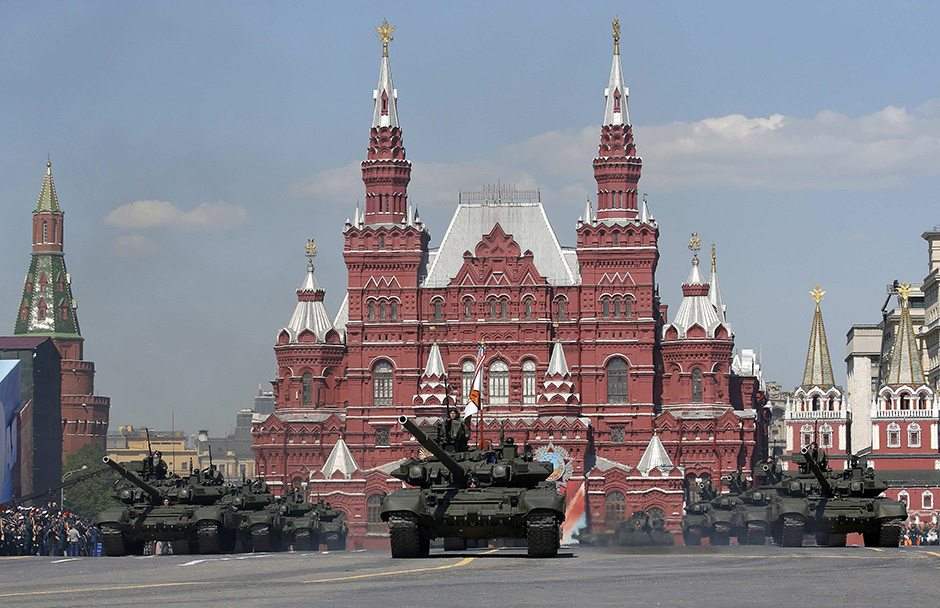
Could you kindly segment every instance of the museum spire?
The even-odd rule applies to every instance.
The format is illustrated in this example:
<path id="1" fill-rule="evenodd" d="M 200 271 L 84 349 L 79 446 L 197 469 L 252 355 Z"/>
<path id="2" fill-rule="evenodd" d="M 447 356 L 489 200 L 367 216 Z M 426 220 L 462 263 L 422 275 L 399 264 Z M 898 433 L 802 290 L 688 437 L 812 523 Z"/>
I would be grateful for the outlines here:
<path id="1" fill-rule="evenodd" d="M 629 89 L 625 86 L 622 71 L 620 45 L 621 32 L 619 19 L 614 19 L 612 25 L 613 53 L 608 85 L 604 91 L 605 109 L 597 156 L 593 162 L 595 178 L 597 185 L 597 222 L 620 223 L 635 220 L 638 215 L 637 196 L 642 164 L 641 158 L 637 156 L 628 109 Z"/>
<path id="2" fill-rule="evenodd" d="M 835 385 L 829 348 L 821 310 L 821 302 L 826 292 L 817 285 L 810 293 L 815 302 L 815 309 L 811 327 L 810 338 L 805 362 L 802 386 L 807 387 L 815 386 L 825 389 Z"/>
<path id="3" fill-rule="evenodd" d="M 365 210 L 363 224 L 399 224 L 405 219 L 407 207 L 407 187 L 410 181 L 411 163 L 406 160 L 406 152 L 403 143 L 397 108 L 397 92 L 392 81 L 389 54 L 389 46 L 393 38 L 394 27 L 386 20 L 376 30 L 382 45 L 378 83 L 373 92 L 373 113 L 367 157 L 361 164 L 362 176 L 366 191 Z"/>

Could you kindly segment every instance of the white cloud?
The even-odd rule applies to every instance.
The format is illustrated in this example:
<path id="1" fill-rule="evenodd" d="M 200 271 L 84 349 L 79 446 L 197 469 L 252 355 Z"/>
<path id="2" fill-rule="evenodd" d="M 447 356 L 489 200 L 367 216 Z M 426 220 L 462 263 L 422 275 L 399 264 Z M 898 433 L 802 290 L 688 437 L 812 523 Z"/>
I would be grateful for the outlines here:
<path id="1" fill-rule="evenodd" d="M 644 166 L 641 188 L 654 192 L 698 190 L 705 186 L 721 189 L 752 189 L 774 191 L 847 189 L 862 190 L 898 186 L 916 177 L 940 175 L 940 100 L 934 100 L 913 109 L 891 106 L 870 114 L 854 117 L 827 110 L 807 119 L 774 113 L 767 116 L 728 115 L 656 126 L 635 125 L 635 135 Z M 573 130 L 547 132 L 496 149 L 485 158 L 452 162 L 414 162 L 410 198 L 419 206 L 453 204 L 459 190 L 476 190 L 488 182 L 514 183 L 520 188 L 541 187 L 544 201 L 557 196 L 588 196 L 595 190 L 590 162 L 596 153 L 599 128 L 594 126 Z M 295 194 L 351 207 L 364 196 L 358 163 L 320 172 L 294 188 Z"/>
<path id="2" fill-rule="evenodd" d="M 155 200 L 140 200 L 124 204 L 112 210 L 105 218 L 106 223 L 119 228 L 134 230 L 143 230 L 163 227 L 196 230 L 224 230 L 244 223 L 247 218 L 247 211 L 242 207 L 223 202 L 211 203 L 202 203 L 189 210 L 181 210 L 171 202 Z"/>

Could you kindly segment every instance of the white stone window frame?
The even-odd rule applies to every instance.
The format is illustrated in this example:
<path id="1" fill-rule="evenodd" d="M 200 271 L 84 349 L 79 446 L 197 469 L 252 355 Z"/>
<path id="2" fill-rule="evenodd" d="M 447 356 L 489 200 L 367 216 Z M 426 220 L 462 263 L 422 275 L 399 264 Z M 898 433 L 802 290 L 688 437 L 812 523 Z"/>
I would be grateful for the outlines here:
<path id="1" fill-rule="evenodd" d="M 819 437 L 819 447 L 829 449 L 833 447 L 833 428 L 828 424 L 823 424 L 819 429 L 818 433 Z"/>
<path id="2" fill-rule="evenodd" d="M 509 403 L 510 383 L 510 375 L 508 363 L 498 358 L 489 364 L 488 371 L 488 403 L 492 405 L 505 405 Z"/>
<path id="3" fill-rule="evenodd" d="M 522 362 L 522 400 L 523 404 L 535 404 L 537 401 L 537 381 L 536 372 L 537 366 L 533 358 L 525 358 Z"/>
<path id="4" fill-rule="evenodd" d="M 886 446 L 889 448 L 901 448 L 901 428 L 897 423 L 891 422 L 886 429 Z"/>
<path id="5" fill-rule="evenodd" d="M 920 448 L 922 441 L 922 433 L 920 425 L 914 421 L 907 426 L 907 433 L 908 447 L 913 448 Z"/>
<path id="6" fill-rule="evenodd" d="M 921 498 L 922 510 L 933 510 L 934 508 L 933 493 L 929 490 L 925 490 L 922 494 Z"/>
<path id="7" fill-rule="evenodd" d="M 808 424 L 804 424 L 800 429 L 800 444 L 801 448 L 806 447 L 812 444 L 814 439 L 815 432 L 813 426 Z"/>

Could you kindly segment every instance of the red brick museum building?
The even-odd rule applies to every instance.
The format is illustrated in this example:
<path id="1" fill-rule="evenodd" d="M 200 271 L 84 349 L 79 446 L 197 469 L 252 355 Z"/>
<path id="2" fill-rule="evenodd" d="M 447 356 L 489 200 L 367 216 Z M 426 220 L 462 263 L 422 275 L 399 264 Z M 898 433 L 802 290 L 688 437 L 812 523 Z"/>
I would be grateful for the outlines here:
<path id="1" fill-rule="evenodd" d="M 395 422 L 403 414 L 428 427 L 444 414 L 447 395 L 462 405 L 469 390 L 478 344 L 485 344 L 482 440 L 496 440 L 500 432 L 533 446 L 538 457 L 553 461 L 568 498 L 567 536 L 581 524 L 604 530 L 637 510 L 661 510 L 674 530 L 679 528 L 686 478 L 719 477 L 762 457 L 766 449 L 759 370 L 735 357 L 733 332 L 720 294 L 714 250 L 707 279 L 700 267 L 698 235 L 690 239 L 691 268 L 675 313 L 662 301 L 656 282 L 660 226 L 637 191 L 643 165 L 635 142 L 621 66 L 619 27 L 615 22 L 612 61 L 596 158 L 591 161 L 597 186 L 595 205 L 587 204 L 566 247 L 549 222 L 538 193 L 499 188 L 463 194 L 437 247 L 407 195 L 412 166 L 406 155 L 389 60 L 390 28 L 382 27 L 383 50 L 366 155 L 361 164 L 366 203 L 343 228 L 348 290 L 337 314 L 328 314 L 314 268 L 315 244 L 309 242 L 307 268 L 292 317 L 276 336 L 275 412 L 254 417 L 253 434 L 258 474 L 280 492 L 286 484 L 302 486 L 347 511 L 352 547 L 387 546 L 377 509 L 383 495 L 401 486 L 389 473 L 402 459 L 417 455 L 419 445 Z"/>

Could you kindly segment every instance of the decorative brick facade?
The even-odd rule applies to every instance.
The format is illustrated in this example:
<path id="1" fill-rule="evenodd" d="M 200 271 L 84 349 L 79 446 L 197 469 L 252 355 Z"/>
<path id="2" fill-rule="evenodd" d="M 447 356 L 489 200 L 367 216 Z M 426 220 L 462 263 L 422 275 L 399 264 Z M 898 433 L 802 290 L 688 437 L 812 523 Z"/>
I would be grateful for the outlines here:
<path id="1" fill-rule="evenodd" d="M 596 216 L 589 203 L 577 224 L 574 247 L 561 247 L 537 193 L 498 188 L 463 195 L 438 248 L 431 248 L 429 231 L 406 198 L 411 166 L 406 159 L 385 40 L 367 158 L 362 164 L 367 204 L 344 227 L 347 292 L 339 313 L 329 321 L 311 262 L 289 324 L 276 337 L 275 413 L 255 418 L 253 433 L 258 472 L 279 491 L 285 483 L 305 485 L 311 495 L 325 496 L 349 514 L 352 546 L 387 547 L 383 525 L 375 520 L 381 495 L 402 486 L 388 474 L 402 459 L 417 456 L 418 445 L 395 421 L 404 414 L 429 427 L 445 412 L 444 396 L 463 404 L 479 343 L 486 344 L 482 429 L 473 421 L 473 440 L 485 443 L 503 433 L 535 448 L 536 457 L 552 461 L 570 501 L 565 535 L 584 523 L 598 528 L 609 527 L 636 510 L 659 509 L 675 531 L 680 525 L 686 476 L 710 476 L 715 480 L 741 466 L 749 470 L 755 453 L 766 448 L 758 418 L 759 378 L 737 376 L 732 369 L 733 334 L 717 295 L 717 272 L 705 283 L 698 275 L 696 255 L 676 321 L 670 324 L 656 288 L 659 226 L 644 199 L 638 210 L 637 187 L 642 163 L 634 143 L 620 66 L 619 25 L 598 155 L 593 162 L 598 191 Z"/>

